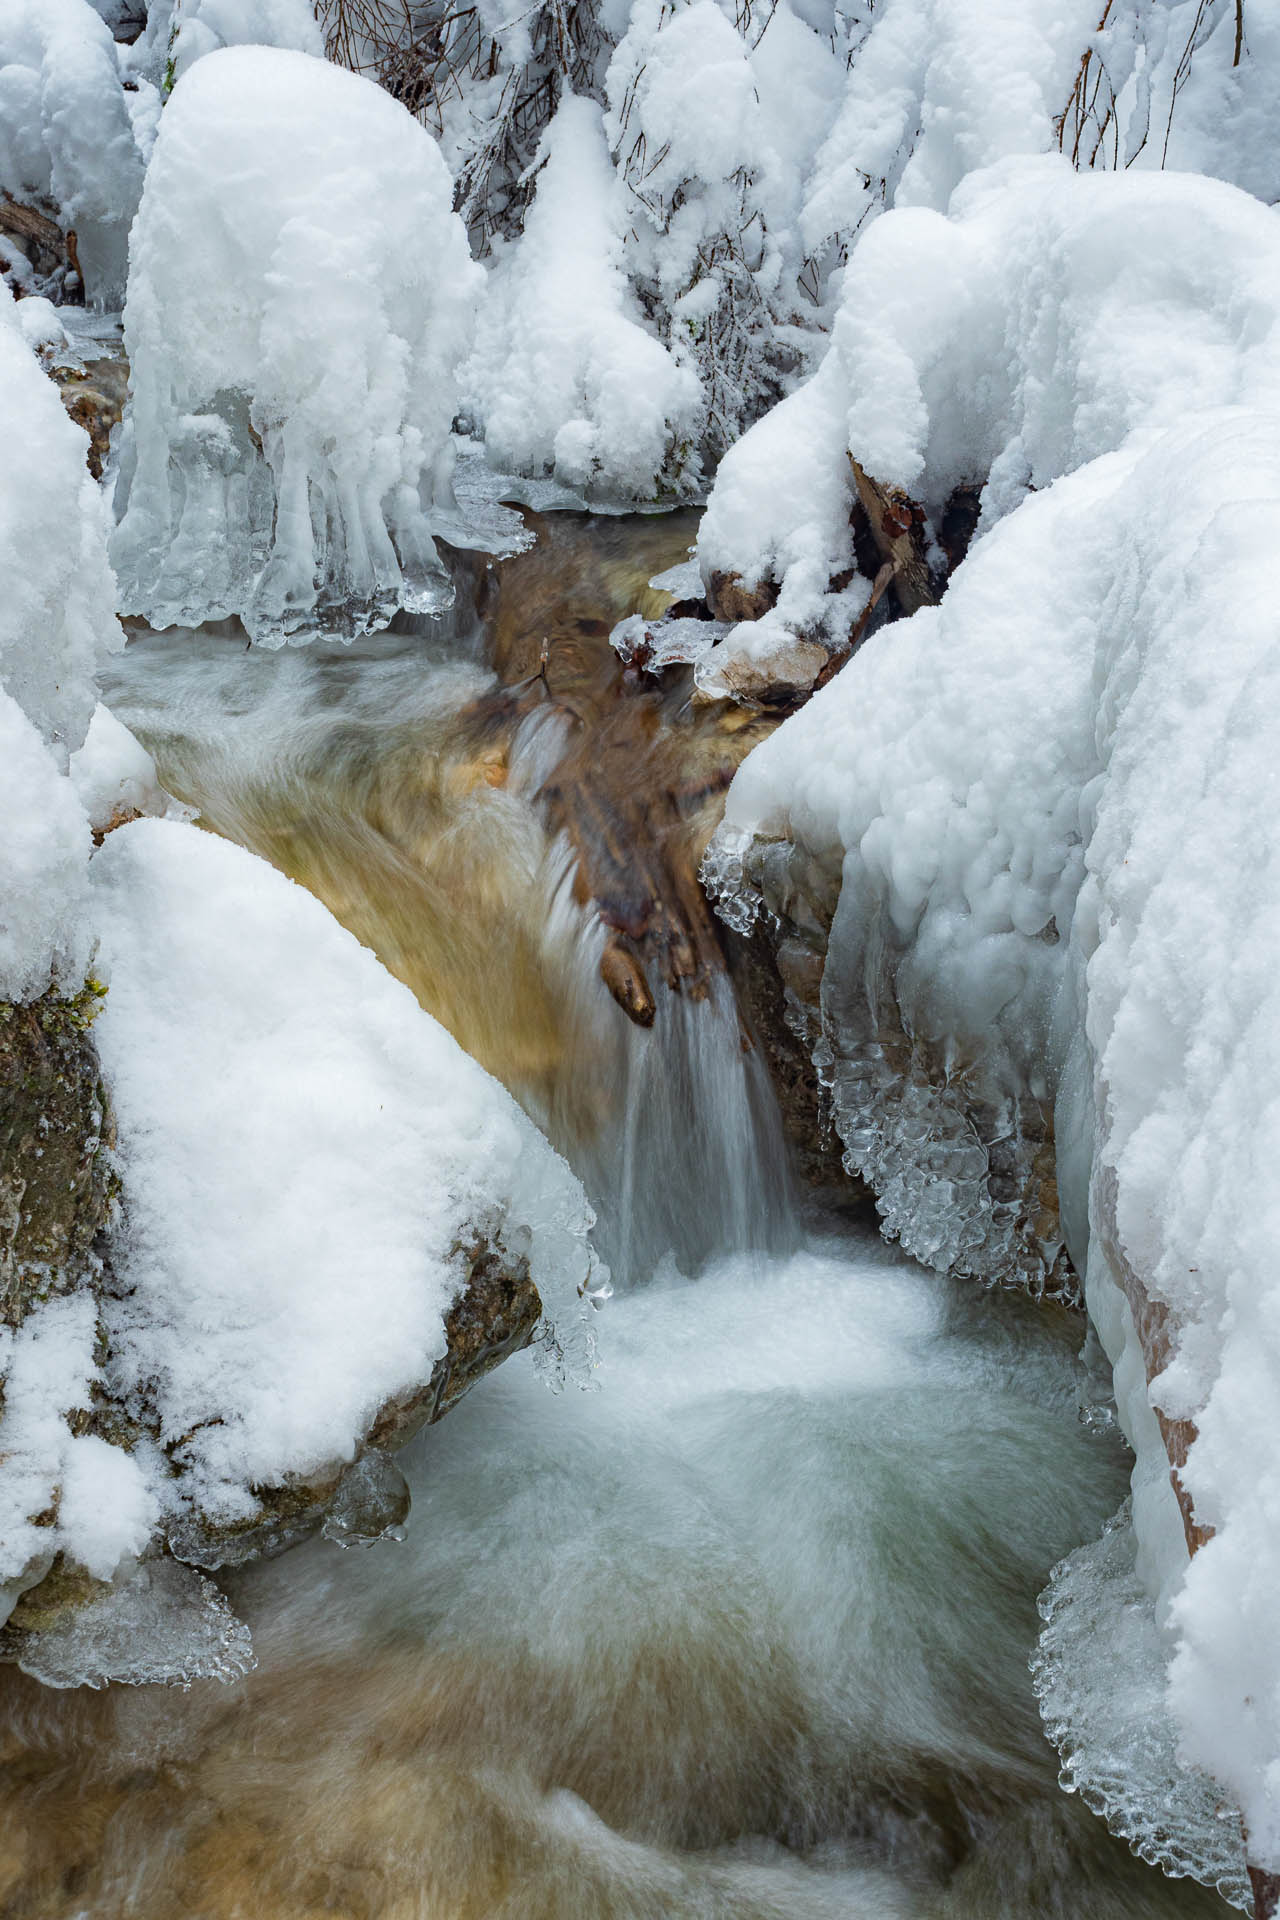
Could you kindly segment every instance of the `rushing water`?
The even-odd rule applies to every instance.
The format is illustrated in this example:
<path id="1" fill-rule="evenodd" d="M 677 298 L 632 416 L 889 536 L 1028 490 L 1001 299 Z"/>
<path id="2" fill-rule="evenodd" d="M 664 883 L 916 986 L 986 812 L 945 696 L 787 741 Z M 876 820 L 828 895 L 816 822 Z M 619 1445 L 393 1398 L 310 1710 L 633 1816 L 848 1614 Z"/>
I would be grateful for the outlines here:
<path id="1" fill-rule="evenodd" d="M 661 991 L 650 1031 L 627 1022 L 599 976 L 604 935 L 544 792 L 576 723 L 565 699 L 494 707 L 489 658 L 539 650 L 549 623 L 580 641 L 579 708 L 610 667 L 599 640 L 688 541 L 688 528 L 653 522 L 574 524 L 539 592 L 505 593 L 486 624 L 264 656 L 230 632 L 134 639 L 107 698 L 157 753 L 163 779 L 214 827 L 251 845 L 315 890 L 521 1098 L 575 1162 L 595 1199 L 619 1291 L 602 1315 L 596 1392 L 550 1395 L 520 1355 L 401 1455 L 415 1495 L 408 1541 L 364 1554 L 317 1542 L 225 1582 L 256 1640 L 259 1669 L 238 1685 L 54 1695 L 7 1673 L 0 1733 L 0 1915 L 157 1920 L 554 1920 L 665 1916 L 1130 1919 L 1225 1912 L 1217 1899 L 1144 1868 L 1056 1783 L 1026 1674 L 1039 1592 L 1055 1559 L 1096 1532 L 1125 1490 L 1119 1443 L 1077 1419 L 1079 1327 L 1065 1314 L 946 1285 L 865 1235 L 835 1232 L 797 1206 L 760 1052 L 742 1033 L 726 976 L 712 976 L 703 999 Z M 674 778 L 657 737 L 631 764 L 639 817 Z M 705 828 L 697 800 L 672 815 L 695 839 Z M 676 687 L 661 721 L 696 729 Z"/>

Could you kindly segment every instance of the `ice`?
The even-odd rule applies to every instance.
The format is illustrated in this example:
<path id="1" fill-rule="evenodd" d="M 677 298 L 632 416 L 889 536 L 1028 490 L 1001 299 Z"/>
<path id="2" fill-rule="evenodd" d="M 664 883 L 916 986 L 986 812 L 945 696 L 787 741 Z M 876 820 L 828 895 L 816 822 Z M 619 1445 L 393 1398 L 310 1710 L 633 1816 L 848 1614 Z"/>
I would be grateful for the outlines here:
<path id="1" fill-rule="evenodd" d="M 181 79 L 165 112 L 134 231 L 124 328 L 133 388 L 125 425 L 113 552 L 124 607 L 162 625 L 240 615 L 253 638 L 271 646 L 330 630 L 349 635 L 385 626 L 397 607 L 423 611 L 447 603 L 452 588 L 430 537 L 435 503 L 449 510 L 456 366 L 468 343 L 478 281 L 438 147 L 407 111 L 375 85 L 302 53 L 243 46 L 205 55 Z M 232 172 L 218 158 L 232 144 L 238 160 Z"/>
<path id="2" fill-rule="evenodd" d="M 226 1598 L 204 1576 L 168 1560 L 152 1560 L 136 1568 L 129 1579 L 47 1631 L 24 1638 L 18 1664 L 48 1687 L 63 1688 L 166 1683 L 187 1689 L 198 1680 L 235 1681 L 255 1666 L 249 1630 L 236 1618 Z"/>
<path id="3" fill-rule="evenodd" d="M 129 226 L 141 191 L 143 172 L 111 32 L 88 0 L 0 0 L 0 189 L 22 202 L 38 196 L 51 202 L 64 229 L 75 229 L 87 298 L 99 304 L 119 303 L 125 283 Z"/>
<path id="4" fill-rule="evenodd" d="M 500 256 L 490 279 L 474 354 L 462 377 L 466 399 L 483 428 L 487 456 L 496 467 L 536 476 L 546 474 L 573 490 L 645 498 L 682 485 L 698 431 L 699 385 L 642 326 L 623 271 L 613 204 L 616 188 L 598 107 L 569 94 L 562 102 L 541 143 L 536 193 L 519 243 Z"/>
<path id="5" fill-rule="evenodd" d="M 609 641 L 625 665 L 638 661 L 644 671 L 656 674 L 673 665 L 698 663 L 729 630 L 724 623 L 693 617 L 663 617 L 656 621 L 630 615 L 611 630 Z"/>
<path id="6" fill-rule="evenodd" d="M 103 972 L 110 988 L 95 1031 L 115 1099 L 126 1212 L 112 1244 L 120 1290 L 103 1304 L 111 1394 L 171 1446 L 178 1478 L 164 1496 L 221 1523 L 256 1512 L 251 1490 L 352 1457 L 382 1403 L 425 1382 L 445 1348 L 443 1318 L 461 1282 L 457 1246 L 487 1229 L 501 1245 L 529 1230 L 531 1273 L 571 1366 L 586 1337 L 577 1290 L 590 1278 L 586 1203 L 576 1180 L 513 1102 L 309 894 L 245 851 L 178 822 L 146 819 L 116 830 L 92 862 Z"/>
<path id="7" fill-rule="evenodd" d="M 1238 1815 L 1209 1776 L 1182 1765 L 1164 1700 L 1169 1643 L 1157 1624 L 1156 1609 L 1135 1568 L 1135 1543 L 1127 1503 L 1096 1542 L 1081 1547 L 1058 1564 L 1039 1603 L 1044 1625 L 1032 1662 L 1033 1681 L 1045 1727 L 1062 1759 L 1061 1783 L 1068 1792 L 1078 1793 L 1138 1855 L 1173 1877 L 1191 1876 L 1213 1886 L 1233 1905 L 1252 1914 L 1253 1897 L 1245 1871 L 1244 1841 Z M 1096 1658 L 1099 1646 L 1107 1648 L 1105 1663 Z"/>

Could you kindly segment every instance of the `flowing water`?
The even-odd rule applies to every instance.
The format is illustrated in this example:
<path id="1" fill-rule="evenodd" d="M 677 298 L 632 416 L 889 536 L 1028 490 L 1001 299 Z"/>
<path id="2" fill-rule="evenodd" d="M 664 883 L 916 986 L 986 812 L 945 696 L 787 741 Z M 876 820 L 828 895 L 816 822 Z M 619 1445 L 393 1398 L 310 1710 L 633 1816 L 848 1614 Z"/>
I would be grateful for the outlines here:
<path id="1" fill-rule="evenodd" d="M 680 885 L 752 728 L 689 709 L 687 683 L 622 701 L 603 637 L 622 613 L 653 610 L 644 582 L 684 553 L 688 523 L 562 520 L 477 593 L 485 617 L 271 656 L 229 631 L 134 638 L 105 697 L 156 753 L 163 779 L 213 829 L 245 842 L 313 889 L 519 1097 L 572 1160 L 592 1193 L 618 1292 L 602 1313 L 595 1391 L 552 1396 L 520 1354 L 400 1455 L 415 1496 L 407 1541 L 360 1554 L 317 1541 L 224 1583 L 254 1634 L 259 1668 L 237 1685 L 54 1694 L 11 1672 L 0 1686 L 0 1917 L 69 1920 L 543 1920 L 673 1916 L 784 1920 L 823 1916 L 1132 1918 L 1226 1914 L 1217 1898 L 1144 1867 L 1057 1783 L 1026 1673 L 1039 1592 L 1055 1559 L 1095 1533 L 1123 1496 L 1128 1466 L 1117 1441 L 1078 1420 L 1080 1326 L 1066 1313 L 948 1285 L 879 1243 L 808 1213 L 793 1191 L 767 1073 Z M 628 966 L 648 967 L 653 1025 L 627 1020 L 602 973 L 618 930 Z M 633 911 L 620 841 L 631 831 L 650 883 L 645 914 Z M 649 908 L 669 879 L 676 907 L 656 942 Z"/>

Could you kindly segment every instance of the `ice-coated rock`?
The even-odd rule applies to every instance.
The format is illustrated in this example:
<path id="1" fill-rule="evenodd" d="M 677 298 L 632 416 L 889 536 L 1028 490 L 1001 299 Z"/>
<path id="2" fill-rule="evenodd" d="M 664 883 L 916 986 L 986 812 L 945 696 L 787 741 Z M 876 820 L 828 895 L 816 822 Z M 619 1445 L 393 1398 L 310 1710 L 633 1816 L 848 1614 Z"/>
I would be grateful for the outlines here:
<path id="1" fill-rule="evenodd" d="M 144 613 L 155 626 L 240 615 L 252 637 L 270 646 L 328 631 L 349 635 L 386 625 L 396 608 L 439 608 L 452 591 L 432 539 L 432 507 L 449 505 L 456 365 L 467 345 L 480 271 L 471 262 L 446 167 L 430 135 L 378 86 L 301 52 L 238 46 L 207 54 L 178 83 L 163 118 L 133 236 L 125 330 L 133 390 L 124 430 L 113 555 L 125 610 Z"/>

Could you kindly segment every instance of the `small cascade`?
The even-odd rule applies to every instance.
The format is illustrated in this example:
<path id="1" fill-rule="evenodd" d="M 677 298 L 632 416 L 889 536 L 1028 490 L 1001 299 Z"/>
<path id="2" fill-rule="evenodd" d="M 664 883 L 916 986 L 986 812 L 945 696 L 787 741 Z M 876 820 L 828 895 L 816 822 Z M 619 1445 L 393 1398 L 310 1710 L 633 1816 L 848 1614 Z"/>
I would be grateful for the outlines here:
<path id="1" fill-rule="evenodd" d="M 528 557 L 525 587 L 483 610 L 333 645 L 264 655 L 235 628 L 138 636 L 111 668 L 105 699 L 156 755 L 162 780 L 213 831 L 243 843 L 314 892 L 523 1104 L 579 1172 L 598 1211 L 597 1249 L 614 1271 L 591 1393 L 546 1393 L 531 1353 L 514 1354 L 396 1456 L 414 1503 L 401 1545 L 340 1553 L 325 1538 L 215 1577 L 251 1633 L 257 1667 L 229 1686 L 43 1691 L 15 1674 L 0 1705 L 16 1890 L 3 1909 L 58 1920 L 172 1920 L 172 1916 L 456 1920 L 850 1920 L 1221 1920 L 1217 1895 L 1161 1878 L 1059 1786 L 1027 1671 L 1047 1569 L 1097 1531 L 1122 1494 L 1128 1466 L 1113 1432 L 1079 1422 L 1078 1329 L 1068 1316 L 930 1275 L 868 1234 L 800 1219 L 763 1049 L 744 1028 L 713 923 L 683 884 L 702 856 L 736 746 L 673 685 L 620 689 L 606 638 L 689 531 L 564 518 Z"/>

